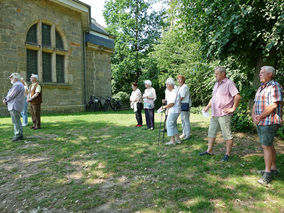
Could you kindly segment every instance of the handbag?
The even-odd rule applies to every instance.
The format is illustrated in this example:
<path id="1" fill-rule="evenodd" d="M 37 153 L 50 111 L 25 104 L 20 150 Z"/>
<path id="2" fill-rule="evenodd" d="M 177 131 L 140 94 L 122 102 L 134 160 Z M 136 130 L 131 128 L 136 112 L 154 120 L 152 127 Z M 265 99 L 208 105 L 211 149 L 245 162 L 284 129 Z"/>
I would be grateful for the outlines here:
<path id="1" fill-rule="evenodd" d="M 189 111 L 189 103 L 181 103 L 181 111 Z"/>

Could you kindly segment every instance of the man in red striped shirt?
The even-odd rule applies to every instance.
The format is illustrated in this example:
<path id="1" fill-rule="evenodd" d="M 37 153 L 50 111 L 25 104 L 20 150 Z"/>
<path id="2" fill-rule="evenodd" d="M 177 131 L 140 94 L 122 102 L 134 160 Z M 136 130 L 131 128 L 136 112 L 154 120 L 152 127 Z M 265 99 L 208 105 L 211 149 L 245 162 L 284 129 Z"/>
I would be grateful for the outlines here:
<path id="1" fill-rule="evenodd" d="M 273 80 L 275 73 L 275 69 L 270 66 L 265 66 L 261 68 L 259 75 L 261 84 L 261 85 L 258 89 L 254 101 L 254 105 L 252 109 L 252 117 L 253 121 L 256 126 L 260 142 L 264 151 L 265 170 L 263 170 L 257 172 L 263 176 L 257 181 L 261 184 L 267 184 L 272 181 L 273 176 L 279 173 L 276 166 L 276 152 L 273 144 L 274 138 L 279 127 L 282 123 L 283 90 L 281 85 Z"/>

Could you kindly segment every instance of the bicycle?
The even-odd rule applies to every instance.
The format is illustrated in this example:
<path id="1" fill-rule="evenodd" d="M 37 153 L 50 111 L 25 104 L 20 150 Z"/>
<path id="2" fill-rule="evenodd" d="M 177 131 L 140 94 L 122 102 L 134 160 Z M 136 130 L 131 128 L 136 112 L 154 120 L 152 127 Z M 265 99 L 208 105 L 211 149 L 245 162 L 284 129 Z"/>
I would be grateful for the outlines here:
<path id="1" fill-rule="evenodd" d="M 92 96 L 90 96 L 89 100 L 86 106 L 86 111 L 90 112 L 93 111 L 94 111 L 94 106 L 95 102 L 94 101 L 94 97 Z"/>
<path id="2" fill-rule="evenodd" d="M 99 97 L 94 96 L 94 111 L 102 111 L 104 109 L 101 101 L 102 97 L 98 96 Z"/>
<path id="3" fill-rule="evenodd" d="M 121 110 L 121 103 L 118 101 L 108 96 L 105 100 L 104 107 L 104 109 L 105 111 L 110 109 L 110 108 L 115 111 L 119 110 L 120 108 Z"/>

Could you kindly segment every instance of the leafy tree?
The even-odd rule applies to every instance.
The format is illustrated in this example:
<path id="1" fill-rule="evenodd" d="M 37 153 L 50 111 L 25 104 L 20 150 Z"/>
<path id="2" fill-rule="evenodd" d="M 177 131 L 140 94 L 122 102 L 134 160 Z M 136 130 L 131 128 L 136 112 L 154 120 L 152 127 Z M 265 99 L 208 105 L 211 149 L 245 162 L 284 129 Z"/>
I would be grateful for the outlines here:
<path id="1" fill-rule="evenodd" d="M 156 60 L 159 71 L 159 84 L 163 86 L 167 78 L 171 77 L 176 78 L 176 76 L 180 74 L 186 76 L 186 82 L 190 88 L 192 101 L 194 106 L 204 105 L 208 102 L 211 97 L 212 89 L 213 85 L 215 82 L 213 74 L 213 70 L 217 63 L 204 63 L 200 54 L 199 50 L 199 43 L 193 41 L 193 39 L 189 37 L 183 36 L 183 29 L 173 26 L 170 30 L 164 33 L 161 39 L 159 44 L 154 46 L 155 51 L 150 54 Z"/>
<path id="2" fill-rule="evenodd" d="M 130 91 L 130 83 L 134 81 L 138 81 L 146 65 L 141 62 L 148 58 L 148 53 L 152 51 L 153 44 L 157 43 L 157 39 L 161 37 L 161 30 L 165 24 L 164 19 L 165 14 L 163 11 L 157 12 L 150 7 L 156 2 L 153 0 L 108 0 L 105 5 L 104 16 L 108 26 L 107 31 L 116 36 L 115 41 L 115 48 L 112 60 L 113 90 L 114 94 L 120 91 Z"/>
<path id="3" fill-rule="evenodd" d="M 223 60 L 231 56 L 242 65 L 248 67 L 247 74 L 250 78 L 254 78 L 253 86 L 256 87 L 258 84 L 258 74 L 260 67 L 266 64 L 274 66 L 279 72 L 280 76 L 283 75 L 284 45 L 283 37 L 284 33 L 284 5 L 282 0 L 239 0 L 235 1 L 213 0 L 180 0 L 180 18 L 181 22 L 189 32 L 194 34 L 195 38 L 200 42 L 200 49 L 204 57 L 210 60 L 214 60 L 218 59 Z"/>
<path id="4" fill-rule="evenodd" d="M 251 122 L 248 115 L 256 89 L 259 85 L 259 79 L 258 74 L 261 66 L 266 65 L 271 65 L 275 67 L 277 71 L 276 80 L 283 85 L 284 81 L 284 43 L 283 39 L 284 31 L 284 5 L 282 0 L 240 0 L 234 1 L 212 0 L 176 0 L 179 10 L 179 23 L 184 26 L 188 34 L 191 34 L 200 44 L 200 50 L 203 58 L 212 61 L 220 60 L 221 64 L 236 72 L 237 78 L 236 82 L 241 92 L 242 98 L 241 104 L 234 116 L 233 121 L 234 129 L 240 131 L 252 126 Z"/>

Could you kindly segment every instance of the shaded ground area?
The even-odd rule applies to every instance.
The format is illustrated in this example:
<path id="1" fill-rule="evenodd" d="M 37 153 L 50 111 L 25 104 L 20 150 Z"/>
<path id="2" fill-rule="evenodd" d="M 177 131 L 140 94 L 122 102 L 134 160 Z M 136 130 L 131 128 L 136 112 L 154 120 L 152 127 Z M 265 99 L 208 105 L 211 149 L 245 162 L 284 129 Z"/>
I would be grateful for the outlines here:
<path id="1" fill-rule="evenodd" d="M 192 133 L 191 139 L 180 145 L 169 147 L 157 143 L 158 130 L 148 131 L 141 128 L 135 128 L 135 120 L 132 112 L 120 112 L 118 113 L 105 113 L 47 116 L 42 117 L 43 129 L 36 131 L 25 128 L 25 141 L 13 143 L 9 140 L 12 135 L 12 127 L 10 123 L 10 118 L 1 118 L 0 134 L 0 212 L 129 212 L 284 212 L 284 141 L 276 138 L 276 144 L 278 156 L 277 161 L 281 174 L 267 188 L 257 184 L 258 177 L 255 170 L 263 168 L 263 156 L 255 134 L 235 133 L 235 145 L 233 149 L 234 155 L 228 164 L 220 161 L 224 153 L 225 147 L 221 135 L 218 135 L 214 157 L 199 157 L 199 152 L 204 151 L 207 146 L 206 138 L 209 119 L 198 115 L 191 115 Z M 156 114 L 156 127 L 159 126 L 160 117 Z"/>

